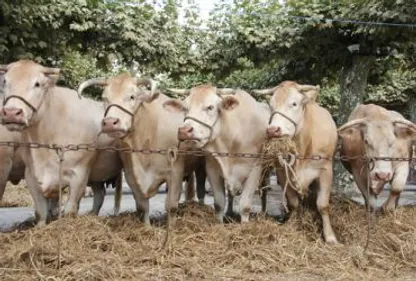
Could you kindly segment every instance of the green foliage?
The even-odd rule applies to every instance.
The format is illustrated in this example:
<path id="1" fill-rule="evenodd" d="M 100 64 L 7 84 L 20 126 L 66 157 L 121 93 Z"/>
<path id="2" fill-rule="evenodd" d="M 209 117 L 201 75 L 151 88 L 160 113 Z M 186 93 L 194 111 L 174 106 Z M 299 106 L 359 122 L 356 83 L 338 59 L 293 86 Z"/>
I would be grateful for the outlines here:
<path id="1" fill-rule="evenodd" d="M 22 58 L 29 58 L 46 65 L 58 66 L 64 71 L 60 83 L 71 88 L 76 88 L 82 80 L 94 77 L 112 75 L 123 70 L 157 78 L 161 88 L 172 87 L 188 88 L 201 83 L 212 83 L 222 87 L 242 88 L 248 90 L 275 86 L 285 80 L 292 80 L 302 83 L 321 85 L 320 102 L 336 116 L 340 97 L 337 78 L 341 69 L 352 55 L 347 47 L 359 43 L 358 55 L 369 55 L 377 58 L 369 74 L 366 101 L 386 104 L 407 102 L 409 94 L 415 94 L 416 32 L 412 28 L 332 22 L 323 20 L 328 18 L 399 23 L 416 23 L 416 6 L 408 1 L 372 0 L 337 1 L 327 0 L 287 0 L 284 5 L 274 0 L 240 0 L 220 2 L 212 13 L 207 23 L 207 29 L 201 29 L 202 24 L 196 5 L 190 5 L 185 11 L 185 17 L 180 20 L 178 7 L 182 1 L 167 0 L 157 4 L 142 0 L 8 0 L 0 2 L 0 57 L 3 64 Z M 95 96 L 99 91 L 93 89 L 89 94 Z M 298 16 L 312 17 L 313 20 L 298 18 Z"/>

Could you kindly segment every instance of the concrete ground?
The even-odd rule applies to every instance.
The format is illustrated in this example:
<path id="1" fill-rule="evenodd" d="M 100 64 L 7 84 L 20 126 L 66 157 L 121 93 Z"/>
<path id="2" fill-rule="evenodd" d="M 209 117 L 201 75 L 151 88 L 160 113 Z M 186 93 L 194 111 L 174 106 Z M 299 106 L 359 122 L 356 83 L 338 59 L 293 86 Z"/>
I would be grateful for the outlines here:
<path id="1" fill-rule="evenodd" d="M 11 231 L 14 226 L 34 217 L 34 213 L 33 208 L 25 207 L 17 207 L 15 208 L 0 208 L 0 232 Z M 281 213 L 282 207 L 281 199 L 282 195 L 280 187 L 277 187 L 275 177 L 271 178 L 272 189 L 268 194 L 267 204 L 268 214 L 275 216 Z M 166 187 L 163 185 L 157 195 L 150 199 L 150 214 L 154 215 L 165 212 L 165 201 L 166 195 L 165 191 Z M 121 202 L 121 208 L 120 212 L 134 212 L 135 208 L 135 202 L 130 189 L 124 181 L 123 190 L 123 194 Z M 114 192 L 112 188 L 108 188 L 104 203 L 99 215 L 106 216 L 113 214 L 114 198 Z M 403 192 L 398 205 L 416 205 L 416 191 L 410 192 Z M 84 197 L 81 202 L 79 214 L 81 215 L 91 210 L 92 206 L 92 197 Z M 260 212 L 261 208 L 260 199 L 256 193 L 253 200 L 253 212 Z M 383 191 L 378 197 L 377 204 L 379 207 L 385 201 L 389 193 L 388 189 Z M 364 202 L 361 194 L 357 192 L 353 192 L 351 198 L 362 205 Z M 209 191 L 205 198 L 205 204 L 213 206 L 213 197 Z M 234 199 L 234 210 L 239 213 L 239 196 Z M 205 187 L 208 191 L 210 188 L 208 182 Z M 407 188 L 415 189 L 416 186 L 407 186 Z M 182 194 L 181 202 L 185 199 Z"/>

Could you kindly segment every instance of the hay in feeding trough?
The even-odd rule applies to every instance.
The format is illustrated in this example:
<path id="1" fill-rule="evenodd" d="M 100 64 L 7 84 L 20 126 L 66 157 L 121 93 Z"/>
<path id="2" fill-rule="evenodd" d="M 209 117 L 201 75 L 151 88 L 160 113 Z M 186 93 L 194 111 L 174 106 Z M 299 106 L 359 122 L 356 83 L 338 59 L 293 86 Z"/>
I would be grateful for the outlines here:
<path id="1" fill-rule="evenodd" d="M 3 280 L 198 280 L 275 280 L 307 278 L 317 280 L 390 280 L 400 278 L 414 278 L 416 269 L 416 208 L 399 208 L 394 216 L 380 216 L 377 223 L 377 230 L 371 237 L 371 242 L 365 254 L 363 250 L 366 240 L 367 222 L 364 208 L 346 200 L 335 199 L 332 203 L 332 225 L 341 245 L 327 245 L 321 240 L 320 228 L 315 222 L 311 212 L 301 210 L 285 224 L 281 225 L 270 219 L 259 218 L 246 224 L 216 224 L 212 207 L 200 207 L 196 204 L 181 206 L 180 215 L 170 230 L 169 241 L 165 248 L 161 248 L 166 232 L 165 215 L 153 219 L 153 227 L 145 226 L 130 214 L 107 218 L 86 216 L 75 218 L 64 218 L 41 228 L 0 235 L 0 274 Z M 57 269 L 57 234 L 61 234 L 61 267 Z"/>

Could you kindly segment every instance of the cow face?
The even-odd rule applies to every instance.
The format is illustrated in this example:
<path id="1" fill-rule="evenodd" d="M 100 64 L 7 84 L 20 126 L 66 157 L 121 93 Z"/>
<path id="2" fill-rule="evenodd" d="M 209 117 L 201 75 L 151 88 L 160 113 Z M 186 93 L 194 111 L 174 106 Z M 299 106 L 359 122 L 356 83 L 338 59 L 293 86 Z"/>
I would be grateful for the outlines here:
<path id="1" fill-rule="evenodd" d="M 46 68 L 32 61 L 26 60 L 22 60 L 10 64 L 7 66 L 0 67 L 0 72 L 4 72 L 3 79 L 4 105 L 1 111 L 2 119 L 2 124 L 6 126 L 9 131 L 21 131 L 29 126 L 35 115 L 39 111 L 49 89 L 54 86 L 59 74 L 59 69 L 53 68 Z"/>
<path id="2" fill-rule="evenodd" d="M 379 160 L 378 157 L 397 157 L 397 153 L 399 148 L 399 142 L 416 136 L 416 126 L 407 120 L 396 122 L 389 120 L 375 120 L 359 119 L 351 121 L 339 128 L 339 133 L 342 139 L 348 142 L 349 140 L 354 134 L 360 136 L 365 153 L 368 158 L 376 158 L 369 163 L 370 172 L 369 175 L 371 182 L 371 192 L 376 195 L 380 193 L 385 183 L 390 182 L 393 177 L 393 170 L 392 161 Z"/>
<path id="3" fill-rule="evenodd" d="M 170 100 L 165 102 L 164 105 L 165 109 L 174 112 L 185 111 L 185 117 L 184 122 L 178 129 L 178 139 L 181 141 L 190 141 L 195 143 L 196 147 L 201 148 L 205 146 L 210 141 L 216 138 L 218 130 L 220 116 L 223 111 L 232 110 L 239 104 L 237 99 L 233 96 L 220 97 L 220 93 L 222 90 L 212 86 L 204 85 L 191 89 L 190 94 L 183 102 L 176 100 Z"/>
<path id="4" fill-rule="evenodd" d="M 274 89 L 274 93 L 269 102 L 272 113 L 267 131 L 267 135 L 269 138 L 294 137 L 302 125 L 305 107 L 307 103 L 315 101 L 319 88 L 314 86 L 304 85 L 299 85 L 293 82 L 288 81 L 282 83 Z"/>
<path id="5" fill-rule="evenodd" d="M 108 80 L 107 85 L 102 96 L 105 104 L 106 112 L 102 122 L 102 132 L 107 134 L 111 137 L 116 138 L 122 137 L 132 130 L 135 115 L 140 105 L 144 102 L 150 102 L 156 98 L 157 98 L 158 94 L 154 94 L 154 88 L 151 80 L 141 80 L 126 74 L 122 74 L 118 76 Z"/>

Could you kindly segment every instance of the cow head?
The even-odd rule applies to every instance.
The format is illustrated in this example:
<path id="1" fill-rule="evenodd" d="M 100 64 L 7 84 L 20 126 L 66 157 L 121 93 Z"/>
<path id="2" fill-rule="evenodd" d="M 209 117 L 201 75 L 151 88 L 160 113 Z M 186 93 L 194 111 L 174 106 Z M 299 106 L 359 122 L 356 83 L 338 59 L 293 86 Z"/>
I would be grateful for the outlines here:
<path id="1" fill-rule="evenodd" d="M 271 115 L 267 131 L 267 135 L 269 138 L 294 137 L 303 125 L 304 111 L 307 103 L 314 102 L 320 89 L 319 86 L 301 85 L 290 81 L 286 81 L 273 88 L 269 89 L 252 91 L 259 95 L 265 95 L 272 94 L 269 103 L 271 110 Z"/>
<path id="2" fill-rule="evenodd" d="M 125 73 L 109 79 L 101 78 L 91 79 L 84 82 L 79 86 L 78 92 L 79 96 L 85 88 L 94 85 L 98 85 L 105 86 L 102 96 L 106 110 L 102 122 L 102 132 L 107 134 L 111 137 L 116 138 L 120 138 L 128 134 L 132 129 L 135 115 L 140 105 L 144 102 L 150 102 L 159 96 L 155 92 L 156 88 L 156 84 L 153 80 L 145 78 L 136 78 Z"/>
<path id="3" fill-rule="evenodd" d="M 234 90 L 232 89 L 222 89 L 209 85 L 203 85 L 187 90 L 177 90 L 170 89 L 170 91 L 180 94 L 190 94 L 184 101 L 174 100 L 168 100 L 162 105 L 168 110 L 174 112 L 185 112 L 185 117 L 184 122 L 178 129 L 178 139 L 181 141 L 191 141 L 195 143 L 196 147 L 201 148 L 216 137 L 218 121 L 222 112 L 225 111 L 234 109 L 239 103 L 235 97 L 230 95 L 222 97 L 221 95 L 233 94 Z"/>
<path id="4" fill-rule="evenodd" d="M 348 142 L 349 140 L 354 134 L 360 136 L 367 157 L 374 158 L 374 162 L 369 163 L 370 172 L 369 176 L 371 181 L 371 192 L 376 195 L 380 193 L 385 183 L 391 181 L 393 176 L 393 171 L 392 162 L 378 159 L 376 157 L 397 157 L 398 146 L 400 140 L 409 139 L 416 136 L 416 125 L 409 121 L 404 119 L 399 119 L 392 121 L 389 119 L 383 119 L 377 120 L 364 118 L 353 120 L 345 124 L 338 129 L 339 135 L 343 140 Z"/>
<path id="5" fill-rule="evenodd" d="M 21 131 L 29 126 L 40 109 L 46 95 L 51 87 L 54 87 L 60 72 L 59 68 L 48 68 L 29 60 L 21 60 L 5 66 L 0 66 L 0 72 L 4 73 L 2 80 L 4 96 L 3 107 L 1 111 L 2 120 L 2 124 L 6 126 L 9 131 Z"/>

